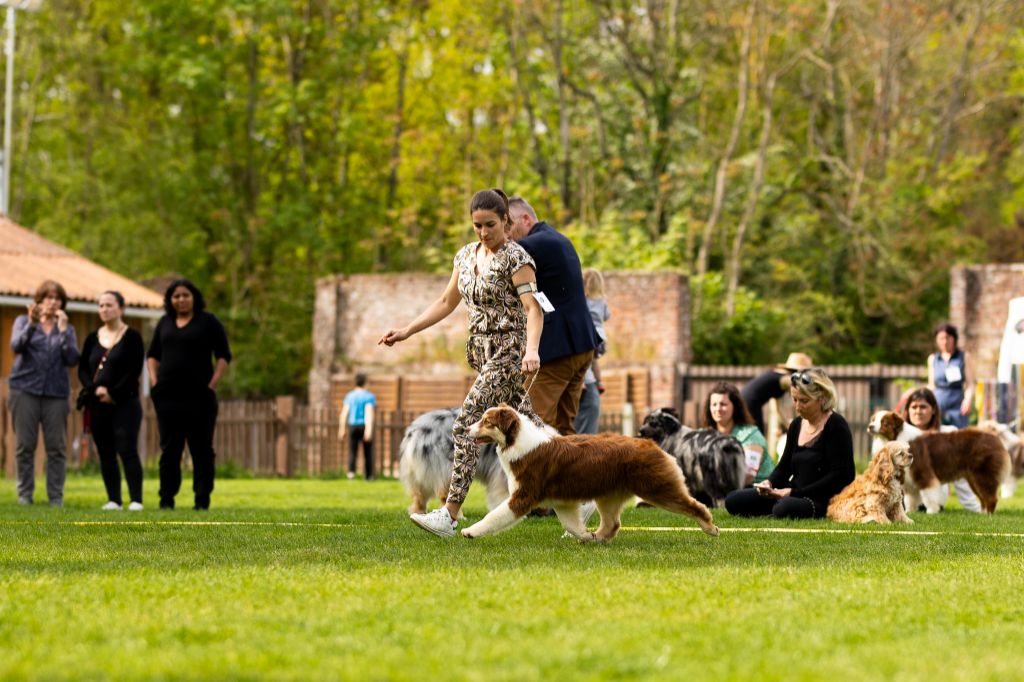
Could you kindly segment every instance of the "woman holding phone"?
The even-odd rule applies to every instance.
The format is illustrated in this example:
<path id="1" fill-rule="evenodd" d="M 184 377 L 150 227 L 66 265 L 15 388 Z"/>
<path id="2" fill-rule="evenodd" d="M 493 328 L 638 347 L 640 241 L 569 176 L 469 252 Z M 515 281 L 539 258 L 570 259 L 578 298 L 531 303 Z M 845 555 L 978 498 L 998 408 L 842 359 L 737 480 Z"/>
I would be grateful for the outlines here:
<path id="1" fill-rule="evenodd" d="M 742 516 L 773 516 L 779 518 L 821 518 L 825 516 L 829 501 L 855 478 L 852 435 L 847 421 L 836 411 L 837 397 L 834 384 L 821 368 L 811 368 L 791 374 L 791 395 L 797 415 L 788 428 L 786 446 L 777 466 L 767 479 L 753 487 L 735 491 L 726 496 L 725 507 L 732 514 Z"/>

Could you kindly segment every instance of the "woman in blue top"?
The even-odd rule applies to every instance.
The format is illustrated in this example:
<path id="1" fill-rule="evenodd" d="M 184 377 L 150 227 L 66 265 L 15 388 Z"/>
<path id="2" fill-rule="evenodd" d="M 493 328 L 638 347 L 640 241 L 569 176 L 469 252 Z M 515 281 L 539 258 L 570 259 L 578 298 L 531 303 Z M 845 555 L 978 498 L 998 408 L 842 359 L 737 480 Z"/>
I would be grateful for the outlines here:
<path id="1" fill-rule="evenodd" d="M 927 361 L 928 373 L 928 385 L 934 392 L 938 402 L 942 422 L 961 428 L 967 427 L 973 399 L 973 381 L 968 373 L 966 353 L 958 348 L 958 333 L 956 327 L 944 322 L 935 329 L 935 340 L 937 352 L 930 354 Z"/>
<path id="2" fill-rule="evenodd" d="M 35 485 L 34 462 L 40 424 L 43 432 L 47 461 L 46 483 L 49 505 L 62 507 L 66 469 L 66 420 L 69 410 L 70 382 L 68 368 L 77 364 L 80 356 L 74 327 L 70 325 L 65 310 L 68 298 L 65 289 L 55 281 L 47 280 L 38 287 L 26 314 L 18 316 L 13 323 L 10 345 L 15 357 L 8 380 L 10 392 L 8 400 L 16 442 L 17 486 L 19 504 L 32 505 Z"/>
<path id="3" fill-rule="evenodd" d="M 747 466 L 746 484 L 758 483 L 768 478 L 774 468 L 774 463 L 769 455 L 767 441 L 756 425 L 736 386 L 727 382 L 719 382 L 713 386 L 705 402 L 703 414 L 703 426 L 734 437 L 743 445 Z"/>

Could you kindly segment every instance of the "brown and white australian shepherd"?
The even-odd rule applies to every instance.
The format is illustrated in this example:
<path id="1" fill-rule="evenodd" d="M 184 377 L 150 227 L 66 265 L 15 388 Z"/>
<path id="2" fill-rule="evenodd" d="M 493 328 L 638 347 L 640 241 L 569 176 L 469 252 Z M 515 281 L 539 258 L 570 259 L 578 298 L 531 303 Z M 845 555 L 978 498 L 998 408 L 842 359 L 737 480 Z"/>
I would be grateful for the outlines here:
<path id="1" fill-rule="evenodd" d="M 940 484 L 965 478 L 979 500 L 984 511 L 991 514 L 995 510 L 999 487 L 1009 472 L 1010 458 L 1000 439 L 993 434 L 974 428 L 967 428 L 949 432 L 925 432 L 907 423 L 893 411 L 879 411 L 873 415 L 868 425 L 868 432 L 885 441 L 896 440 L 909 443 L 913 460 L 904 485 L 907 509 L 914 510 L 923 502 L 928 513 L 937 513 L 940 509 Z"/>
<path id="2" fill-rule="evenodd" d="M 507 404 L 487 410 L 479 421 L 470 427 L 470 435 L 479 442 L 496 442 L 499 460 L 509 480 L 510 497 L 475 524 L 463 530 L 461 535 L 472 538 L 495 534 L 509 528 L 538 506 L 552 506 L 566 531 L 583 542 L 608 542 L 618 533 L 622 509 L 637 496 L 656 506 L 693 517 L 707 534 L 716 536 L 719 532 L 707 507 L 691 497 L 676 461 L 651 441 L 613 434 L 554 436 L 542 430 Z M 594 499 L 602 521 L 596 532 L 588 532 L 581 517 L 580 503 Z"/>
<path id="3" fill-rule="evenodd" d="M 891 440 L 875 453 L 867 469 L 830 501 L 827 511 L 828 518 L 841 523 L 874 523 L 887 524 L 893 522 L 914 523 L 906 514 L 903 507 L 903 484 L 906 470 L 910 467 L 912 458 L 909 444 Z"/>
<path id="4" fill-rule="evenodd" d="M 998 436 L 1010 455 L 1011 468 L 1001 487 L 1001 497 L 1005 499 L 1013 496 L 1017 487 L 1018 479 L 1024 478 L 1024 441 L 1021 436 L 1013 432 L 1008 425 L 989 420 L 983 420 L 978 423 L 978 429 L 992 433 Z"/>

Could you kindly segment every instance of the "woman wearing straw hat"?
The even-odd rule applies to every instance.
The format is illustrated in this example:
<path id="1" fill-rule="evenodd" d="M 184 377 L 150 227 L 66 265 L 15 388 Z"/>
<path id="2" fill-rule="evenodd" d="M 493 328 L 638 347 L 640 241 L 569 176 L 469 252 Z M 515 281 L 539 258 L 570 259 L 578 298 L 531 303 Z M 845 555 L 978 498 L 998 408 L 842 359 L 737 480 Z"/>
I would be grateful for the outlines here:
<path id="1" fill-rule="evenodd" d="M 792 373 L 809 369 L 814 365 L 810 356 L 801 352 L 790 353 L 785 363 L 777 365 L 773 368 L 756 376 L 744 385 L 741 391 L 741 396 L 755 422 L 762 434 L 768 434 L 764 423 L 763 408 L 768 402 L 783 397 L 790 388 L 790 377 Z"/>

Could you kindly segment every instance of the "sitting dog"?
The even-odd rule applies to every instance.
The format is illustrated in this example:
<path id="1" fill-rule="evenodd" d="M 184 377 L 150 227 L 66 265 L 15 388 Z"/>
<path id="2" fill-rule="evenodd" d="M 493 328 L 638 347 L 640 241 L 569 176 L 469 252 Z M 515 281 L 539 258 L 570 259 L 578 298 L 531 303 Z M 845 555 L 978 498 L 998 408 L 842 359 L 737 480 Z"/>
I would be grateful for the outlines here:
<path id="1" fill-rule="evenodd" d="M 868 432 L 886 441 L 893 440 L 909 443 L 913 460 L 904 484 L 906 509 L 915 509 L 923 502 L 928 513 L 938 513 L 940 509 L 940 484 L 963 478 L 967 480 L 986 513 L 995 512 L 998 488 L 1009 472 L 1010 458 L 1001 441 L 993 434 L 974 428 L 967 428 L 949 432 L 925 432 L 908 424 L 893 411 L 879 411 L 874 414 L 868 424 Z"/>
<path id="2" fill-rule="evenodd" d="M 454 449 L 452 429 L 454 421 L 462 408 L 445 408 L 431 411 L 417 417 L 407 428 L 400 446 L 399 477 L 411 499 L 411 503 L 408 509 L 410 513 L 424 513 L 431 497 L 435 495 L 444 503 L 447 498 L 454 457 Z M 508 496 L 508 486 L 507 479 L 498 461 L 494 445 L 481 447 L 474 478 L 485 485 L 488 509 L 492 509 Z"/>
<path id="3" fill-rule="evenodd" d="M 553 507 L 565 530 L 583 542 L 608 542 L 618 533 L 622 509 L 637 495 L 663 509 L 693 517 L 707 534 L 716 536 L 719 532 L 707 507 L 689 495 L 682 473 L 672 457 L 650 441 L 608 433 L 593 435 L 553 436 L 541 429 L 507 404 L 485 411 L 481 420 L 471 426 L 470 433 L 479 442 L 496 442 L 499 460 L 510 482 L 511 496 L 475 524 L 461 531 L 464 537 L 473 538 L 499 533 L 517 523 L 533 508 L 543 503 Z M 602 521 L 596 532 L 588 532 L 581 517 L 580 503 L 595 500 Z"/>
<path id="4" fill-rule="evenodd" d="M 906 514 L 903 507 L 903 484 L 906 470 L 911 466 L 912 458 L 909 444 L 897 441 L 890 441 L 874 455 L 867 469 L 830 501 L 827 511 L 828 518 L 841 523 L 866 523 L 873 522 L 884 524 L 892 522 L 914 523 Z"/>
<path id="5" fill-rule="evenodd" d="M 1013 497 L 1017 486 L 1018 479 L 1024 477 L 1024 442 L 1019 435 L 1014 433 L 1006 424 L 999 423 L 993 420 L 983 420 L 978 423 L 979 429 L 993 433 L 1000 438 L 1010 457 L 1011 465 L 1009 474 L 1001 486 L 1001 495 L 1002 499 Z"/>
<path id="6" fill-rule="evenodd" d="M 639 436 L 655 441 L 664 450 L 676 458 L 683 472 L 691 493 L 696 498 L 715 507 L 722 507 L 727 494 L 744 486 L 746 474 L 746 463 L 743 447 L 736 438 L 711 429 L 695 430 L 683 425 L 677 412 L 672 408 L 660 408 L 647 415 L 639 430 Z"/>

